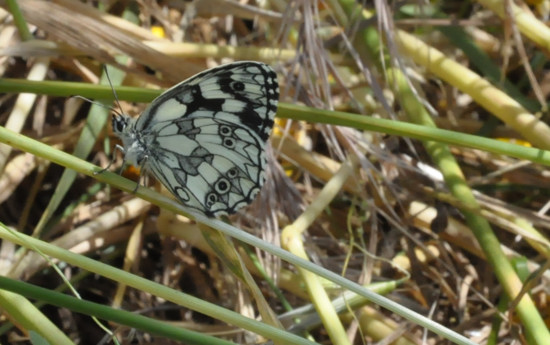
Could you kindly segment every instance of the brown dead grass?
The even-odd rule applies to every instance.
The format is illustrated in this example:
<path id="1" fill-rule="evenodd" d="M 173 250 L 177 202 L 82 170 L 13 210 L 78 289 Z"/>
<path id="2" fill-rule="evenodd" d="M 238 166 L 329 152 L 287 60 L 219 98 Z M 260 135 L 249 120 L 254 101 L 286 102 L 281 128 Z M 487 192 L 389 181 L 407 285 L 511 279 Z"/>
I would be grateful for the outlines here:
<path id="1" fill-rule="evenodd" d="M 276 244 L 280 229 L 294 220 L 351 153 L 363 155 L 362 166 L 354 173 L 363 190 L 354 190 L 350 183 L 308 231 L 305 242 L 312 261 L 362 284 L 401 278 L 403 269 L 412 277 L 389 297 L 483 344 L 497 315 L 505 316 L 496 344 L 525 343 L 521 326 L 508 308 L 496 311 L 503 292 L 461 216 L 437 175 L 417 164 L 431 165 L 419 142 L 375 133 L 361 133 L 355 129 L 279 120 L 276 126 L 269 180 L 257 201 L 245 212 L 232 218 L 234 223 Z M 283 9 L 278 1 L 261 10 L 255 2 L 204 1 L 188 2 L 137 1 L 138 25 L 122 18 L 123 2 L 117 2 L 107 14 L 94 7 L 95 2 L 21 0 L 19 4 L 39 43 L 20 42 L 9 15 L 2 12 L 0 43 L 5 56 L 0 57 L 0 69 L 4 77 L 25 78 L 36 57 L 50 57 L 47 79 L 96 81 L 102 63 L 114 64 L 128 73 L 126 85 L 172 85 L 201 70 L 237 57 L 270 62 L 280 74 L 281 101 L 384 117 L 399 117 L 400 104 L 393 102 L 377 62 L 360 60 L 353 46 L 353 36 L 360 25 L 376 25 L 376 21 L 343 28 L 333 23 L 339 14 L 325 4 L 291 2 Z M 193 223 L 175 223 L 179 239 L 164 235 L 173 233 L 174 217 L 140 202 L 132 215 L 103 224 L 110 232 L 58 244 L 123 268 L 123 254 L 136 222 L 143 221 L 143 232 L 132 253 L 133 264 L 126 269 L 142 276 L 254 317 L 257 313 L 245 290 L 202 242 Z M 547 238 L 550 225 L 547 211 L 550 181 L 546 167 L 468 149 L 452 149 L 508 254 L 525 263 L 527 273 L 535 272 L 546 260 L 540 250 L 527 243 L 515 219 L 520 217 L 533 225 Z M 0 181 L 0 222 L 32 234 L 63 170 L 20 152 L 12 152 Z M 86 276 L 74 284 L 84 299 L 116 306 L 207 333 L 227 333 L 227 338 L 240 343 L 250 343 L 241 331 L 134 289 L 125 289 L 99 276 Z M 444 128 L 520 141 L 516 133 L 495 121 L 470 98 L 440 80 L 426 76 L 418 69 L 416 82 L 423 100 L 432 107 L 437 123 Z M 461 16 L 459 22 L 499 68 L 505 66 L 506 75 L 528 97 L 535 99 L 524 75 L 524 65 L 510 36 L 502 33 L 503 23 L 490 12 L 471 4 L 472 8 L 448 8 L 448 15 Z M 74 184 L 43 239 L 53 241 L 105 215 L 124 202 L 135 202 L 118 191 L 90 191 L 95 181 L 80 176 Z M 71 152 L 78 133 L 69 130 L 82 127 L 88 106 L 67 99 L 39 96 L 22 132 Z M 26 256 L 27 263 L 17 263 L 17 248 L 4 240 L 0 247 L 2 273 L 54 290 L 62 281 L 35 256 Z M 82 344 L 97 344 L 105 335 L 88 317 L 49 306 L 42 311 L 73 339 Z M 448 22 L 411 18 L 385 24 L 413 32 L 467 66 L 469 61 L 433 27 Z M 264 265 L 294 308 L 309 303 L 292 267 L 261 253 Z M 359 333 L 356 327 L 368 310 L 389 325 L 395 326 L 386 310 L 357 309 L 359 317 L 344 319 L 354 345 L 385 337 L 368 328 Z M 530 293 L 548 322 L 548 270 L 530 277 Z M 14 95 L 3 95 L 0 101 L 0 124 L 4 125 L 14 103 Z M 283 313 L 282 301 L 258 278 L 275 312 Z M 411 324 L 400 338 L 418 344 L 423 330 Z M 2 343 L 13 343 L 27 334 L 16 326 L 2 335 Z M 549 89 L 547 69 L 540 67 L 535 76 L 546 99 Z M 319 343 L 331 343 L 320 324 L 309 331 Z M 102 145 L 97 144 L 90 159 L 107 164 Z M 153 343 L 148 334 L 133 333 L 133 343 Z M 536 46 L 524 41 L 530 60 L 540 53 Z M 153 26 L 162 26 L 167 37 L 161 38 L 150 33 Z M 77 267 L 63 267 L 68 277 L 80 273 Z M 67 124 L 63 120 L 72 106 L 76 114 Z M 428 344 L 444 343 L 439 337 L 429 334 Z M 130 335 L 130 330 L 123 327 L 115 330 L 120 337 Z M 137 105 L 124 103 L 124 110 L 139 112 Z M 116 56 L 129 56 L 128 64 L 116 63 Z M 413 69 L 406 56 L 400 58 Z"/>

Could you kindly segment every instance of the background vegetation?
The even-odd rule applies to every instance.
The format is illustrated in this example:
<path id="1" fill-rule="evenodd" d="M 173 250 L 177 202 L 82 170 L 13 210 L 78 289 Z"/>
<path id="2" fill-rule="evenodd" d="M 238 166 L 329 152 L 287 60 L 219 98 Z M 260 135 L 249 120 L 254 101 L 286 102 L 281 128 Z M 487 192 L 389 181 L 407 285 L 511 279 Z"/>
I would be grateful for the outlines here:
<path id="1" fill-rule="evenodd" d="M 353 1 L 128 1 L 15 0 L 0 2 L 0 143 L 0 269 L 1 343 L 97 344 L 112 343 L 258 344 L 270 340 L 277 344 L 549 344 L 549 197 L 550 133 L 547 104 L 550 31 L 545 24 L 550 6 L 548 0 L 534 1 L 357 2 Z M 269 151 L 268 181 L 254 204 L 224 221 L 192 217 L 153 181 L 133 194 L 140 173 L 127 168 L 122 175 L 98 171 L 109 164 L 116 143 L 109 125 L 114 87 L 123 112 L 137 116 L 163 89 L 205 69 L 236 60 L 264 61 L 277 71 L 282 95 Z M 84 96 L 108 107 L 82 100 Z"/>

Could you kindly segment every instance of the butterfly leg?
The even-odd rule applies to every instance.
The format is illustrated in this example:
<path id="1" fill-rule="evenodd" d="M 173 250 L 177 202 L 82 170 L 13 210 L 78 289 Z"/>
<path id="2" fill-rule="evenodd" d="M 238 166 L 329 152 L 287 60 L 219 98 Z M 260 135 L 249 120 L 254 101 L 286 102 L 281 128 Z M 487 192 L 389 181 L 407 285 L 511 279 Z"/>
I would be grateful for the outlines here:
<path id="1" fill-rule="evenodd" d="M 95 175 L 97 175 L 103 173 L 109 169 L 115 160 L 116 158 L 116 151 L 118 150 L 124 154 L 125 154 L 125 152 L 124 148 L 120 145 L 117 144 L 114 149 L 112 157 L 108 165 L 104 168 L 99 171 L 92 173 Z M 125 161 L 123 161 L 123 163 L 119 172 L 120 175 L 121 173 L 125 163 Z"/>
<path id="2" fill-rule="evenodd" d="M 145 155 L 139 165 L 140 165 L 139 175 L 137 184 L 136 185 L 136 186 L 132 192 L 133 193 L 135 194 L 137 191 L 141 183 L 143 177 L 144 180 L 146 174 L 144 174 L 146 164 L 148 157 L 149 156 Z M 145 183 L 144 181 L 144 185 L 145 187 Z"/>

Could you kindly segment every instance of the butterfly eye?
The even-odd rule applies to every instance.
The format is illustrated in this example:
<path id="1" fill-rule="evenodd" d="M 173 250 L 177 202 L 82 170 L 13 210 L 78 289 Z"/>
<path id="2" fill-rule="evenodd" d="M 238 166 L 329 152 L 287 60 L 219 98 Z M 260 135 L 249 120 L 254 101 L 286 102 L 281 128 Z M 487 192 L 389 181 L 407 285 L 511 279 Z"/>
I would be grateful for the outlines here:
<path id="1" fill-rule="evenodd" d="M 229 191 L 231 185 L 229 181 L 226 179 L 225 178 L 221 178 L 215 183 L 214 188 L 215 191 L 220 194 L 223 194 Z"/>
<path id="2" fill-rule="evenodd" d="M 112 121 L 112 125 L 113 131 L 117 132 L 118 133 L 122 133 L 124 130 L 127 124 L 127 120 L 125 117 L 121 116 L 113 116 Z"/>

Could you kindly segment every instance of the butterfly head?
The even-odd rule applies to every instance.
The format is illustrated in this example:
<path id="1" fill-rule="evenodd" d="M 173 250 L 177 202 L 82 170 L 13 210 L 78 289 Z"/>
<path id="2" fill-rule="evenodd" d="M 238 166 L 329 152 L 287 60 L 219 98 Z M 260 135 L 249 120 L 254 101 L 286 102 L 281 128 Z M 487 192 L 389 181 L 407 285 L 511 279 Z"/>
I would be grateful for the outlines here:
<path id="1" fill-rule="evenodd" d="M 148 154 L 147 151 L 148 142 L 143 142 L 143 137 L 140 132 L 135 130 L 135 122 L 132 118 L 125 114 L 118 114 L 112 118 L 112 126 L 114 134 L 122 140 L 124 151 L 124 160 L 129 163 L 137 167 L 142 167 Z"/>
<path id="2" fill-rule="evenodd" d="M 128 125 L 130 119 L 127 115 L 121 114 L 117 115 L 112 117 L 112 128 L 116 135 L 119 135 L 124 132 L 126 128 Z"/>

